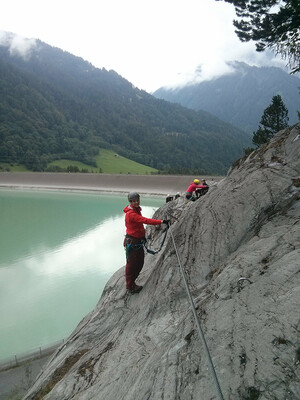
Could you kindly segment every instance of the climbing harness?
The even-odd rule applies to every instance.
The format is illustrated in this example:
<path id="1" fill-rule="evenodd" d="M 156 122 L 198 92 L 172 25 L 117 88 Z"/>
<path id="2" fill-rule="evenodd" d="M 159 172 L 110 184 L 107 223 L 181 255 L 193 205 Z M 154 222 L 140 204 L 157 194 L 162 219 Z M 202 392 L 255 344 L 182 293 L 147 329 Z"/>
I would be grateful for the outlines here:
<path id="1" fill-rule="evenodd" d="M 161 243 L 158 249 L 159 250 L 153 250 L 147 247 L 147 240 L 143 237 L 138 243 L 134 243 L 134 239 L 136 240 L 137 239 L 133 238 L 129 236 L 126 236 L 124 245 L 126 253 L 126 258 L 127 260 L 129 256 L 129 252 L 132 250 L 136 250 L 143 247 L 146 249 L 147 253 L 154 255 L 160 252 L 164 244 L 167 234 L 169 227 L 169 221 L 163 231 L 164 235 Z"/>
<path id="2" fill-rule="evenodd" d="M 132 241 L 136 238 L 132 238 L 127 236 L 126 235 L 124 243 L 124 247 L 126 254 L 126 260 L 128 260 L 130 251 L 133 250 L 137 250 L 143 247 L 144 246 L 144 242 L 142 238 L 141 241 L 137 243 L 135 243 Z"/>
<path id="3" fill-rule="evenodd" d="M 210 354 L 199 320 L 195 307 L 194 303 L 186 278 L 179 256 L 175 242 L 172 232 L 170 228 L 170 233 L 175 251 L 178 261 L 185 286 L 189 299 L 193 313 L 202 343 L 205 351 L 214 381 L 216 388 L 217 393 L 220 400 L 224 400 L 220 386 L 218 380 L 212 360 Z"/>

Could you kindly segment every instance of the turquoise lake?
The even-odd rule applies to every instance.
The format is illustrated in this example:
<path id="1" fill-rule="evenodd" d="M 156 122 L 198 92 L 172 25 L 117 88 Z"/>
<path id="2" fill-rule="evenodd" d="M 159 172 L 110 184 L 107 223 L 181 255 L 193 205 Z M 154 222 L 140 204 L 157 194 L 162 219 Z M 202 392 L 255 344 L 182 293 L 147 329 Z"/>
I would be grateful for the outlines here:
<path id="1" fill-rule="evenodd" d="M 122 245 L 125 232 L 123 208 L 127 205 L 126 196 L 108 195 L 89 193 L 4 190 L 0 191 L 0 322 L 0 360 L 43 347 L 65 338 L 72 332 L 83 317 L 95 307 L 106 283 L 113 273 L 125 264 L 125 255 Z M 151 217 L 156 209 L 164 203 L 164 199 L 144 197 L 140 200 L 144 216 Z"/>

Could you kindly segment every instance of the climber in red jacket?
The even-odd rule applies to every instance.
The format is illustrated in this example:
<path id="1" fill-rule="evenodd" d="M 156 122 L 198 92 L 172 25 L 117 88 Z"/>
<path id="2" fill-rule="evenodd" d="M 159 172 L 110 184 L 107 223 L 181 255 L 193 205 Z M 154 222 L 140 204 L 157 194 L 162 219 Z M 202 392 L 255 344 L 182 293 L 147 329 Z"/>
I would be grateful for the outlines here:
<path id="1" fill-rule="evenodd" d="M 198 179 L 194 179 L 194 181 L 190 183 L 190 184 L 186 192 L 186 199 L 193 201 L 197 200 L 196 199 L 193 195 L 194 191 L 196 191 L 196 189 L 202 189 L 207 188 L 207 185 L 200 185 L 200 181 Z"/>
<path id="2" fill-rule="evenodd" d="M 142 290 L 142 286 L 137 285 L 135 281 L 143 268 L 144 260 L 145 229 L 143 224 L 158 225 L 164 223 L 168 221 L 155 219 L 146 218 L 141 215 L 140 198 L 139 193 L 133 192 L 128 194 L 129 205 L 124 208 L 125 218 L 126 234 L 124 242 L 124 246 L 126 251 L 126 266 L 125 271 L 126 283 L 126 287 L 131 294 L 138 293 Z"/>

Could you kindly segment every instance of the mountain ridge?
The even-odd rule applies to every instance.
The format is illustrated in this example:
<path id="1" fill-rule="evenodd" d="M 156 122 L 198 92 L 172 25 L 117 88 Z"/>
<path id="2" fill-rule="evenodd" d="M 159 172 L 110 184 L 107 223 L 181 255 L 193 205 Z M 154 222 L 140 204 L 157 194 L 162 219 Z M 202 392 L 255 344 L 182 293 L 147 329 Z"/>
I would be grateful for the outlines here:
<path id="1" fill-rule="evenodd" d="M 0 82 L 0 91 L 2 99 L 0 106 L 1 123 L 0 130 L 0 161 L 17 161 L 26 163 L 37 170 L 43 170 L 45 164 L 55 157 L 73 159 L 91 164 L 100 147 L 109 148 L 135 161 L 167 172 L 184 173 L 197 171 L 205 173 L 225 174 L 232 162 L 242 155 L 244 147 L 248 146 L 250 139 L 246 133 L 203 111 L 197 112 L 157 99 L 144 91 L 138 89 L 115 72 L 96 68 L 87 62 L 61 50 L 37 41 L 25 60 L 17 55 L 11 55 L 7 46 L 0 46 L 0 66 L 2 78 Z"/>
<path id="2" fill-rule="evenodd" d="M 251 66 L 245 63 L 235 61 L 227 64 L 231 66 L 232 71 L 216 78 L 198 83 L 189 83 L 184 86 L 169 88 L 161 88 L 152 93 L 155 97 L 160 98 L 177 103 L 195 110 L 203 109 L 232 124 L 249 133 L 253 133 L 258 127 L 259 122 L 264 110 L 271 102 L 274 95 L 280 94 L 289 111 L 290 123 L 292 125 L 298 121 L 297 112 L 300 108 L 299 103 L 299 97 L 300 77 L 291 75 L 277 67 L 261 67 Z"/>

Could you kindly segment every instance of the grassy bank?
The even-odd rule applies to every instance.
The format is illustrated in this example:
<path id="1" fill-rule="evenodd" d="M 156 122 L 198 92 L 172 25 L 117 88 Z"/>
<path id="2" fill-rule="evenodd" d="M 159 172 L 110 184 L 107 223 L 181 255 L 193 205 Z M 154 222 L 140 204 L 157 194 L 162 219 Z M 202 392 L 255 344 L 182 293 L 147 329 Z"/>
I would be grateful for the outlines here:
<path id="1" fill-rule="evenodd" d="M 133 161 L 121 156 L 110 150 L 102 149 L 95 158 L 96 167 L 78 161 L 62 159 L 53 161 L 48 164 L 46 169 L 50 171 L 57 172 L 69 171 L 71 166 L 71 172 L 105 173 L 110 174 L 132 174 L 143 175 L 154 174 L 158 172 L 158 170 Z M 0 163 L 0 171 L 22 172 L 29 171 L 24 165 L 14 164 Z"/>

